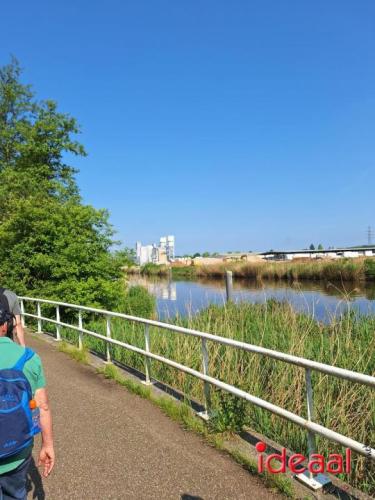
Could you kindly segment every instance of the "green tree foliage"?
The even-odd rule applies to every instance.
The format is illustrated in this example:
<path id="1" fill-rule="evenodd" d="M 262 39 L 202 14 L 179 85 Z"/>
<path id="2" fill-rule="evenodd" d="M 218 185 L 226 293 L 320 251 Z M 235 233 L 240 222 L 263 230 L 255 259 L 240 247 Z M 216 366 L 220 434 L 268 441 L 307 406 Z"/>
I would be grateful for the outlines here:
<path id="1" fill-rule="evenodd" d="M 118 307 L 124 294 L 120 270 L 120 261 L 111 254 L 113 230 L 108 221 L 108 213 L 82 204 L 74 175 L 77 170 L 64 162 L 67 155 L 86 155 L 83 146 L 73 138 L 80 131 L 75 119 L 66 114 L 58 112 L 56 103 L 52 101 L 37 102 L 30 87 L 20 82 L 21 69 L 15 59 L 0 69 L 0 285 L 10 287 L 20 294 L 26 294 L 110 308 Z"/>
<path id="2" fill-rule="evenodd" d="M 323 250 L 324 248 L 322 244 L 320 243 L 318 246 L 318 250 Z"/>
<path id="3" fill-rule="evenodd" d="M 113 253 L 113 257 L 120 267 L 131 267 L 136 265 L 136 254 L 134 249 L 127 247 L 124 248 Z"/>
<path id="4" fill-rule="evenodd" d="M 315 250 L 315 247 L 313 243 L 311 243 L 309 249 L 311 250 Z"/>

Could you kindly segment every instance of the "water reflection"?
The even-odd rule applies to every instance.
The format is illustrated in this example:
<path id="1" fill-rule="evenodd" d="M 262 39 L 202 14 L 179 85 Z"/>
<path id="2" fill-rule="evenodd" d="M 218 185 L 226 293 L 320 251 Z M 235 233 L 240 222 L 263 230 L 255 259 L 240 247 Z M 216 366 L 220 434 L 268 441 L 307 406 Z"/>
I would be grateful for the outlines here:
<path id="1" fill-rule="evenodd" d="M 271 298 L 281 301 L 289 301 L 297 311 L 306 312 L 321 321 L 326 322 L 350 309 L 354 309 L 366 314 L 375 314 L 375 284 L 360 285 L 349 283 L 333 283 L 313 281 L 294 282 L 290 283 L 283 281 L 263 281 L 236 279 L 234 283 L 234 298 L 236 302 L 245 301 L 256 303 L 261 303 Z M 147 278 L 139 276 L 131 276 L 129 284 L 139 284 L 146 287 L 157 299 L 157 306 L 159 318 L 164 319 L 172 317 L 177 314 L 182 315 L 194 314 L 211 303 L 218 304 L 225 304 L 225 287 L 223 279 L 201 279 L 193 281 L 180 280 L 172 280 L 157 278 Z"/>
<path id="2" fill-rule="evenodd" d="M 177 289 L 176 282 L 172 281 L 164 280 L 152 280 L 139 276 L 137 277 L 133 277 L 130 283 L 132 285 L 138 285 L 142 286 L 146 288 L 150 294 L 154 295 L 158 299 L 176 301 L 177 299 Z"/>

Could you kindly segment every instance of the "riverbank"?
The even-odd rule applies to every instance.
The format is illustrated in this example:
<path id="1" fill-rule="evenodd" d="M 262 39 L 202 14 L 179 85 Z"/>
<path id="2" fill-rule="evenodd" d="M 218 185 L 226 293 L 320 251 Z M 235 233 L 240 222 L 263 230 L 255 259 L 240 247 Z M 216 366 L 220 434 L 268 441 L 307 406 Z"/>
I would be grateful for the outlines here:
<path id="1" fill-rule="evenodd" d="M 375 376 L 375 316 L 362 316 L 350 313 L 327 325 L 317 322 L 307 315 L 296 313 L 288 303 L 269 301 L 265 304 L 249 304 L 218 306 L 211 306 L 195 316 L 175 319 L 174 323 L 190 328 L 208 332 Z M 209 358 L 209 373 L 257 396 L 302 416 L 306 415 L 305 374 L 303 369 L 256 355 L 208 342 Z M 373 444 L 375 440 L 375 428 L 373 422 L 375 411 L 374 389 L 313 372 L 314 404 L 317 422 L 337 432 L 345 434 L 360 442 Z M 245 425 L 289 448 L 303 453 L 307 453 L 306 432 L 276 416 L 249 404 L 243 405 L 237 400 L 223 401 L 219 391 L 212 389 L 212 402 L 218 425 L 225 429 L 226 425 L 233 423 L 231 408 L 235 408 L 236 424 Z M 151 351 L 201 371 L 201 343 L 194 338 L 150 327 Z M 181 391 L 195 400 L 203 401 L 203 387 L 200 381 L 153 360 L 151 376 Z M 342 478 L 370 494 L 375 494 L 375 468 L 373 463 L 353 454 L 353 468 L 349 477 Z M 112 337 L 144 349 L 144 326 L 114 319 L 112 323 Z M 144 360 L 141 355 L 112 346 L 112 358 L 144 372 Z M 342 447 L 318 437 L 318 452 L 326 456 L 330 453 L 342 453 Z M 86 346 L 105 354 L 105 344 L 97 339 L 85 338 Z M 88 328 L 105 334 L 105 323 L 93 322 Z M 68 332 L 71 339 L 77 341 L 75 332 Z"/>
<path id="2" fill-rule="evenodd" d="M 137 272 L 147 276 L 168 276 L 194 279 L 200 277 L 224 277 L 226 270 L 232 271 L 235 278 L 239 278 L 263 280 L 286 280 L 290 281 L 319 280 L 356 282 L 361 281 L 375 281 L 375 258 L 359 258 L 353 259 L 343 258 L 335 260 L 331 259 L 287 261 L 261 262 L 236 262 L 202 266 L 172 266 L 148 264 L 136 270 L 128 269 L 128 273 Z"/>

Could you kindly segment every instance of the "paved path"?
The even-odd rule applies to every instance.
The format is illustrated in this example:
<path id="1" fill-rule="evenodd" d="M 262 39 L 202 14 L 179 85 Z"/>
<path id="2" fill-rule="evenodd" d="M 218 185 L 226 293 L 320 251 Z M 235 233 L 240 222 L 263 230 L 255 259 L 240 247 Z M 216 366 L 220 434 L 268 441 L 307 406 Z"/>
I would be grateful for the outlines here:
<path id="1" fill-rule="evenodd" d="M 33 338 L 28 334 L 27 342 L 41 355 L 45 368 L 54 421 L 57 462 L 55 470 L 47 480 L 41 481 L 37 468 L 32 467 L 29 484 L 30 492 L 28 498 L 59 500 L 70 499 L 88 500 L 117 499 L 171 499 L 175 500 L 244 499 L 261 499 L 276 498 L 275 494 L 265 488 L 259 480 L 248 473 L 228 457 L 204 443 L 200 437 L 186 431 L 167 417 L 153 404 L 134 395 L 118 385 L 97 375 L 91 367 L 83 366 L 56 350 L 54 346 L 43 340 Z M 38 437 L 35 449 L 40 449 Z"/>

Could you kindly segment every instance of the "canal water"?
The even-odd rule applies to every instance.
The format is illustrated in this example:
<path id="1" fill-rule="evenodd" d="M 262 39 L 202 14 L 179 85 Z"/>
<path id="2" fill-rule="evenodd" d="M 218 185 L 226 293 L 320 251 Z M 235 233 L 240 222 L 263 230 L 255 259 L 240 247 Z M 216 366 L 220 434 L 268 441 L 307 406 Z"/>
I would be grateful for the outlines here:
<path id="1" fill-rule="evenodd" d="M 235 302 L 247 301 L 253 303 L 262 303 L 271 298 L 281 301 L 287 301 L 298 311 L 308 313 L 320 321 L 328 322 L 349 309 L 353 309 L 365 314 L 375 314 L 375 284 L 356 286 L 352 284 L 313 282 L 306 281 L 292 284 L 285 282 L 274 282 L 266 281 L 262 283 L 240 279 L 235 279 L 233 297 Z M 141 285 L 147 288 L 150 293 L 156 297 L 158 316 L 161 320 L 172 318 L 178 314 L 182 316 L 195 314 L 210 304 L 225 304 L 225 284 L 224 279 L 201 279 L 192 281 L 155 278 L 147 278 L 137 275 L 129 276 L 129 285 Z"/>

